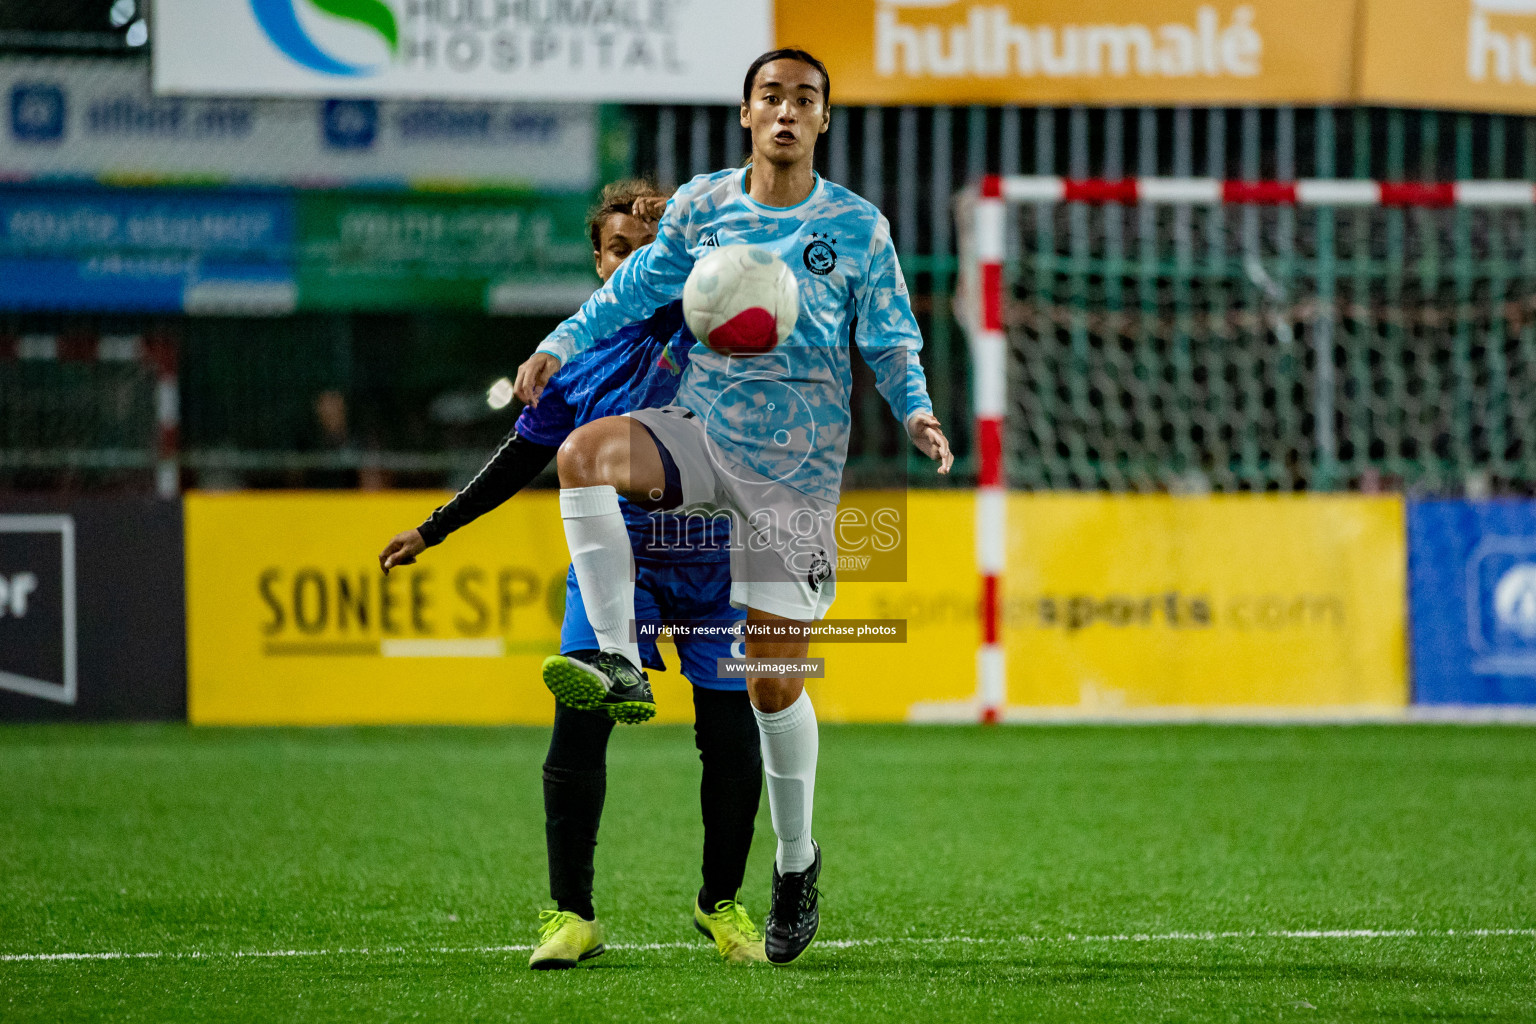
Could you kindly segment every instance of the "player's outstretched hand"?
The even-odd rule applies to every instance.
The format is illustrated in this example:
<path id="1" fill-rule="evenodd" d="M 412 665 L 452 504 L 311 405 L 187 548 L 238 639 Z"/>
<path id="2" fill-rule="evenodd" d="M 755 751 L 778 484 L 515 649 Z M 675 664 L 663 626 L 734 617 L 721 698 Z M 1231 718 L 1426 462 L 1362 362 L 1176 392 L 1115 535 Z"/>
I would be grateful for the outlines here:
<path id="1" fill-rule="evenodd" d="M 539 398 L 550 378 L 560 367 L 560 361 L 548 353 L 536 352 L 518 368 L 514 388 L 514 395 L 523 403 L 537 407 Z"/>
<path id="2" fill-rule="evenodd" d="M 416 556 L 425 550 L 427 546 L 418 529 L 412 529 L 396 535 L 379 555 L 379 560 L 382 571 L 387 575 L 394 566 L 415 564 Z"/>
<path id="3" fill-rule="evenodd" d="M 914 413 L 907 421 L 909 435 L 918 449 L 931 459 L 939 462 L 938 473 L 947 476 L 953 463 L 953 458 L 948 441 L 941 428 L 940 421 L 930 413 Z"/>
<path id="4" fill-rule="evenodd" d="M 657 196 L 649 196 L 634 200 L 632 207 L 633 215 L 638 219 L 651 222 L 659 221 L 665 209 L 667 201 L 665 197 Z"/>

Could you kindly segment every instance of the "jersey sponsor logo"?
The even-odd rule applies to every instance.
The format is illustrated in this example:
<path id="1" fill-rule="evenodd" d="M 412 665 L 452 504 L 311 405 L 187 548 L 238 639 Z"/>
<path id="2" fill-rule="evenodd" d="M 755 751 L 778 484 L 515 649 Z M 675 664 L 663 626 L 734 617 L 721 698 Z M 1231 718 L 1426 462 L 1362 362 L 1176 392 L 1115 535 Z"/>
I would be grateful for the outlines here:
<path id="1" fill-rule="evenodd" d="M 837 263 L 837 255 L 833 246 L 835 239 L 830 242 L 819 236 L 813 236 L 813 240 L 807 245 L 803 253 L 803 263 L 810 272 L 819 276 L 824 276 L 832 272 Z"/>

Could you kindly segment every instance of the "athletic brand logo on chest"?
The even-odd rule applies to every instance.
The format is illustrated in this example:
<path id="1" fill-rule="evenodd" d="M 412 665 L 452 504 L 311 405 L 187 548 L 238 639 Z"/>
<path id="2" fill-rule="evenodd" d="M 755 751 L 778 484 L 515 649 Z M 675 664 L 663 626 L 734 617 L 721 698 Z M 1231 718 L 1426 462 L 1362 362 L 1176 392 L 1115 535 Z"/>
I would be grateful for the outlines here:
<path id="1" fill-rule="evenodd" d="M 702 236 L 698 244 L 701 247 L 718 247 L 718 232 L 712 231 Z"/>
<path id="2" fill-rule="evenodd" d="M 837 266 L 836 239 L 817 233 L 813 233 L 802 254 L 803 263 L 807 270 L 818 276 L 829 275 Z"/>

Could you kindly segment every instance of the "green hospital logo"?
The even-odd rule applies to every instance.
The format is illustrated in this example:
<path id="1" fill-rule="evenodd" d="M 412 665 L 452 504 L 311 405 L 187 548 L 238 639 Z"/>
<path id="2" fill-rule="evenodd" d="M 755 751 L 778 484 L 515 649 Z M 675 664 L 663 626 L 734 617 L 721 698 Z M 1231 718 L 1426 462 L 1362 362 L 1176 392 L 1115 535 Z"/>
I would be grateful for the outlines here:
<path id="1" fill-rule="evenodd" d="M 300 21 L 295 3 L 304 3 L 325 14 L 372 29 L 381 36 L 393 56 L 399 50 L 399 32 L 395 12 L 381 0 L 250 0 L 252 10 L 260 26 L 274 44 L 288 57 L 306 68 L 328 75 L 354 77 L 370 75 L 379 71 L 378 65 L 351 63 L 326 52 L 312 39 Z"/>

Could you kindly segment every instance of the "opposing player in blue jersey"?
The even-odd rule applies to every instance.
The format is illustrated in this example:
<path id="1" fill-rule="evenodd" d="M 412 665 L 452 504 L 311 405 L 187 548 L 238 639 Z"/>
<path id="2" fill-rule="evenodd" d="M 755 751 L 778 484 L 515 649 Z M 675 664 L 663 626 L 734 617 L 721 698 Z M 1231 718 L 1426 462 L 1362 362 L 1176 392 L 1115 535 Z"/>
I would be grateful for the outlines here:
<path id="1" fill-rule="evenodd" d="M 544 680 L 562 701 L 577 702 L 649 696 L 630 625 L 636 614 L 631 557 L 618 497 L 656 500 L 665 508 L 722 510 L 733 516 L 731 602 L 748 608 L 747 659 L 805 657 L 807 641 L 757 636 L 755 630 L 823 618 L 835 594 L 835 517 L 850 429 L 850 341 L 855 339 L 883 395 L 917 446 L 947 472 L 953 459 L 930 402 L 918 354 L 921 342 L 886 220 L 871 204 L 812 170 L 816 139 L 830 127 L 830 81 L 823 64 L 802 50 L 776 50 L 754 61 L 745 78 L 740 116 L 753 141 L 749 167 L 699 176 L 680 189 L 666 208 L 654 243 L 626 264 L 519 369 L 516 394 L 536 402 L 550 377 L 597 341 L 678 298 L 694 263 L 715 245 L 749 244 L 779 255 L 798 277 L 801 313 L 791 339 L 767 355 L 736 359 L 696 346 L 673 406 L 594 421 L 573 432 L 560 449 L 561 509 L 574 567 L 602 653 L 592 659 L 547 660 Z M 820 851 L 810 832 L 819 734 L 801 673 L 749 675 L 747 683 L 759 724 L 777 847 L 765 949 L 770 962 L 789 963 L 802 953 L 817 933 Z"/>
<path id="2" fill-rule="evenodd" d="M 468 486 L 417 528 L 394 537 L 379 558 L 384 571 L 414 561 L 424 550 L 507 500 L 546 468 L 566 436 L 586 422 L 672 402 L 693 345 L 677 302 L 595 344 L 549 381 L 538 406 L 526 408 L 490 462 Z M 677 640 L 683 674 L 694 684 L 695 736 L 703 766 L 701 797 L 705 836 L 702 886 L 693 910 L 695 927 L 713 940 L 726 961 L 763 961 L 763 938 L 736 899 L 743 877 L 762 788 L 758 734 L 742 680 L 720 678 L 716 661 L 741 653 L 741 643 L 726 637 Z M 536 969 L 567 968 L 603 952 L 603 937 L 592 902 L 595 845 L 606 787 L 605 752 L 615 721 L 647 720 L 656 706 L 646 700 L 608 699 L 576 707 L 558 705 L 543 777 L 550 887 L 557 909 L 547 912 L 530 965 Z M 628 502 L 621 509 L 638 571 L 637 606 L 642 620 L 705 621 L 728 628 L 745 616 L 730 605 L 726 524 L 652 516 Z M 610 184 L 589 223 L 599 277 L 606 281 L 629 255 L 650 243 L 665 197 L 642 181 Z M 598 649 L 574 574 L 568 578 L 560 652 L 578 659 L 594 658 Z M 665 667 L 653 640 L 642 646 L 641 660 L 648 669 Z"/>

